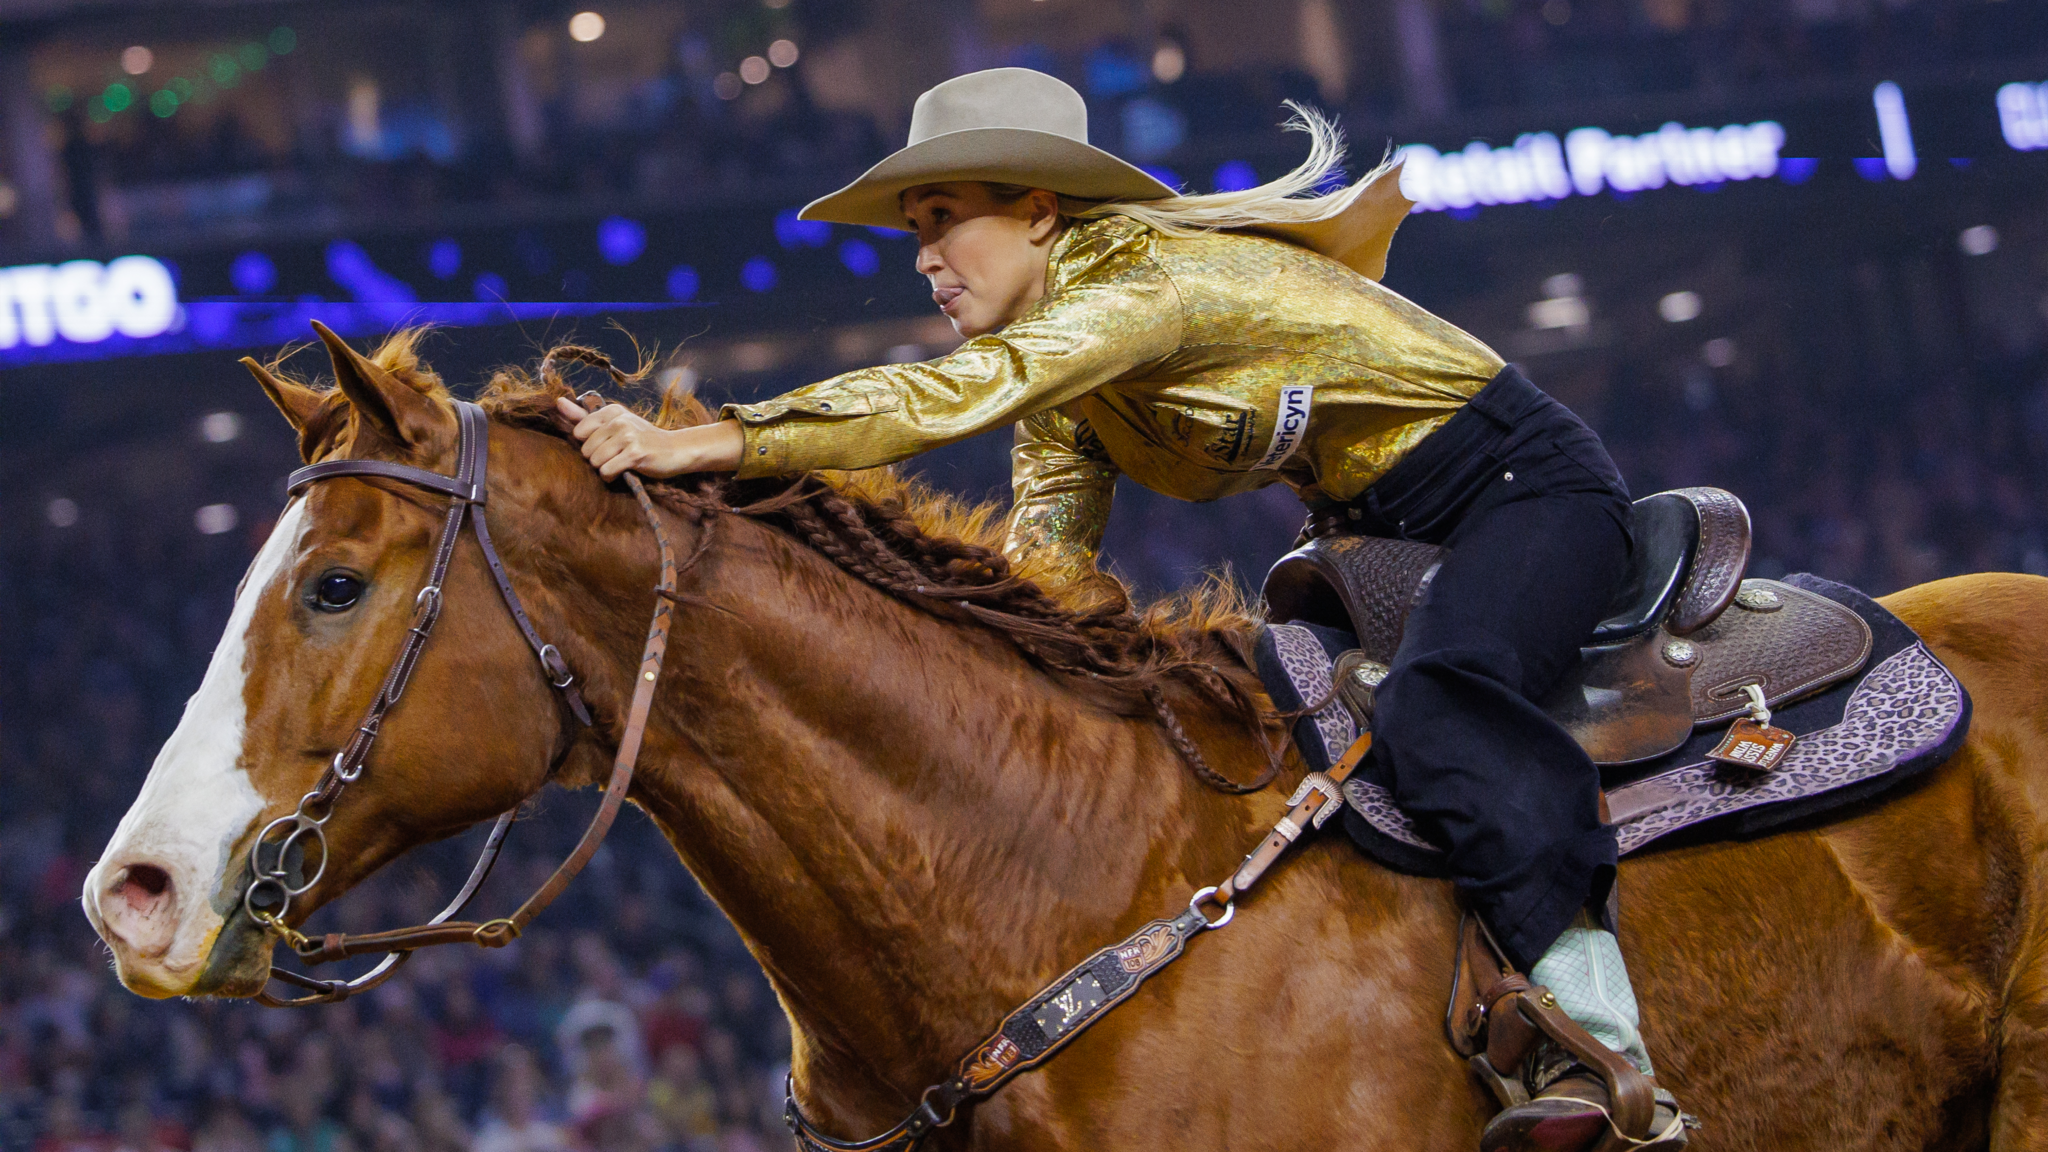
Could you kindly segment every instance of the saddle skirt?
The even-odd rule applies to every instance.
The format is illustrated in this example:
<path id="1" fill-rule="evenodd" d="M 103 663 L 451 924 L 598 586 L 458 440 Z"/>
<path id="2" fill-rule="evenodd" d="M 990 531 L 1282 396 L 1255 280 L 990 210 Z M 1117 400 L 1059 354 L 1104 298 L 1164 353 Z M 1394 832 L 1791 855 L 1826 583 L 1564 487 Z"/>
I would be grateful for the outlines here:
<path id="1" fill-rule="evenodd" d="M 1686 695 L 1687 730 L 1674 747 L 1646 760 L 1601 765 L 1608 810 L 1623 856 L 1676 835 L 1683 843 L 1758 834 L 1886 791 L 1946 760 L 1966 735 L 1971 701 L 1960 683 L 1903 622 L 1855 589 L 1804 574 L 1777 581 L 1745 580 L 1723 624 L 1747 637 L 1724 651 L 1728 682 L 1739 682 L 1769 645 L 1740 607 L 1744 597 L 1785 621 L 1791 635 L 1824 636 L 1833 648 L 1805 666 L 1837 668 L 1850 661 L 1862 673 L 1789 679 L 1765 687 L 1773 702 L 1772 723 L 1798 735 L 1785 759 L 1768 772 L 1741 768 L 1707 757 L 1743 707 L 1712 691 L 1721 680 L 1698 677 L 1712 666 L 1700 653 L 1716 648 L 1713 621 L 1688 637 L 1697 647 L 1692 688 Z M 1256 642 L 1259 670 L 1277 707 L 1292 711 L 1332 696 L 1332 684 L 1361 666 L 1355 638 L 1344 630 L 1311 623 L 1268 624 Z M 1427 875 L 1444 874 L 1444 854 L 1398 806 L 1385 765 L 1377 756 L 1368 759 L 1345 785 L 1345 829 L 1371 856 L 1395 869 Z M 1327 770 L 1370 717 L 1341 696 L 1295 725 L 1296 741 L 1311 770 Z M 1814 634 L 1790 615 L 1796 610 L 1817 619 L 1831 610 L 1855 619 L 1854 641 L 1839 627 Z"/>

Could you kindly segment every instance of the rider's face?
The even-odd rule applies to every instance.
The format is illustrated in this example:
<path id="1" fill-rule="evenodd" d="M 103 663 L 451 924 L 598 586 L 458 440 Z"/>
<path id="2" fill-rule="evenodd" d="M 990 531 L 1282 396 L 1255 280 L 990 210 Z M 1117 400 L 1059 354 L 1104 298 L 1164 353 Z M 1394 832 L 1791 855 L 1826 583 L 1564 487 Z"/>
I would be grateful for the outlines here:
<path id="1" fill-rule="evenodd" d="M 931 282 L 934 298 L 961 335 L 969 338 L 1000 329 L 1025 312 L 1044 294 L 1049 251 L 1061 228 L 1056 195 L 1037 189 L 1006 204 L 983 183 L 962 181 L 923 185 L 910 188 L 900 197 L 908 220 L 919 241 L 915 268 Z"/>

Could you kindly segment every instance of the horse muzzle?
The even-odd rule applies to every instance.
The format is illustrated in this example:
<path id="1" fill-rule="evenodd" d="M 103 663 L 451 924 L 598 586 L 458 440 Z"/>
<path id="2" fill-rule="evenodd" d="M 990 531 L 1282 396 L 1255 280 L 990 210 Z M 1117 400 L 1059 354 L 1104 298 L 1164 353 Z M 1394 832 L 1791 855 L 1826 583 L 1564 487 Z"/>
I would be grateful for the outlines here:
<path id="1" fill-rule="evenodd" d="M 112 954 L 119 979 L 128 990 L 149 998 L 204 995 L 250 996 L 260 989 L 267 969 L 268 936 L 239 912 L 239 900 L 224 918 L 205 889 L 183 869 L 148 859 L 109 859 L 90 870 L 82 899 L 86 915 Z"/>

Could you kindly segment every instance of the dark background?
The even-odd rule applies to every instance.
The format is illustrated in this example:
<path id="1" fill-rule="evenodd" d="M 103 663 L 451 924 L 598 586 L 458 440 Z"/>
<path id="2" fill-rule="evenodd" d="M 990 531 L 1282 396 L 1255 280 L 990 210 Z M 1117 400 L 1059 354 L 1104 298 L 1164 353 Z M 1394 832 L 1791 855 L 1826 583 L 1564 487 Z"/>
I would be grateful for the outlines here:
<path id="1" fill-rule="evenodd" d="M 915 93 L 957 72 L 1014 62 L 1053 71 L 1089 95 L 1093 139 L 1197 191 L 1283 172 L 1300 158 L 1280 101 L 1301 98 L 1341 118 L 1361 172 L 1389 145 L 1509 145 L 1519 133 L 1780 121 L 1794 164 L 1765 179 L 1414 215 L 1396 241 L 1385 283 L 1491 342 L 1600 430 L 1638 494 L 1691 483 L 1730 487 L 1752 508 L 1759 574 L 1808 570 L 1880 593 L 1963 571 L 2048 571 L 2048 152 L 2020 152 L 2002 136 L 1994 95 L 2004 83 L 2048 81 L 2048 17 L 2030 0 L 1282 0 L 1251 18 L 1227 0 L 813 0 L 595 4 L 607 31 L 587 44 L 568 35 L 578 5 L 503 2 L 130 4 L 0 0 L 0 268 L 145 253 L 174 268 L 185 320 L 161 338 L 0 349 L 0 864 L 0 1149 L 750 1148 L 787 1146 L 776 1121 L 787 1033 L 752 960 L 646 822 L 629 816 L 570 898 L 511 950 L 423 956 L 365 1003 L 285 1015 L 242 1004 L 146 1003 L 120 990 L 76 905 L 80 883 L 199 680 L 243 570 L 279 510 L 293 439 L 233 359 L 305 339 L 316 316 L 365 346 L 402 323 L 440 323 L 426 354 L 458 392 L 568 336 L 655 361 L 659 383 L 712 401 L 755 398 L 864 364 L 937 355 L 952 345 L 900 236 L 792 221 L 797 206 L 851 178 L 899 142 Z M 1298 528 L 1300 507 L 1278 487 L 1211 505 L 1183 505 L 1128 486 L 1119 494 L 1106 562 L 1150 596 L 1223 568 L 1253 583 Z M 329 919 L 351 929 L 419 919 L 458 876 L 465 842 L 425 851 L 346 900 Z M 485 901 L 506 905 L 565 849 L 591 798 L 550 796 Z M 929 453 L 911 466 L 957 492 L 1005 497 L 1007 431 Z M 1905 91 L 1918 163 L 1909 180 L 1885 171 L 1871 89 L 1888 79 Z M 747 63 L 781 39 L 799 49 L 790 67 Z M 1674 293 L 1697 295 L 1696 317 L 1666 319 Z M 122 53 L 147 46 L 152 67 L 131 76 Z"/>

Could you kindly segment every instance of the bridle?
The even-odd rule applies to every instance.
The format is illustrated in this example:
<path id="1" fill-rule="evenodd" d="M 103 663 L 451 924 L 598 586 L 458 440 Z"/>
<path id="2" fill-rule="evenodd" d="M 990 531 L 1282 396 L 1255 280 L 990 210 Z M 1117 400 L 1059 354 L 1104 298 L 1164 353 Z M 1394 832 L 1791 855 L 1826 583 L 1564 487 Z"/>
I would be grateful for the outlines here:
<path id="1" fill-rule="evenodd" d="M 451 497 L 427 581 L 416 595 L 409 631 L 364 719 L 291 813 L 266 824 L 249 850 L 250 881 L 241 904 L 250 919 L 285 941 L 302 960 L 315 964 L 359 955 L 385 954 L 373 969 L 351 980 L 321 980 L 273 966 L 269 978 L 313 992 L 306 997 L 282 998 L 260 991 L 255 999 L 271 1008 L 336 1002 L 383 984 L 416 948 L 452 942 L 499 948 L 511 941 L 566 888 L 599 848 L 628 792 L 662 667 L 676 582 L 675 557 L 660 519 L 638 476 L 628 472 L 624 477 L 653 530 L 660 552 L 661 580 L 624 730 L 600 806 L 573 852 L 512 915 L 483 922 L 453 921 L 472 899 L 493 868 L 518 807 L 499 815 L 465 883 L 446 907 L 423 925 L 366 934 L 331 933 L 314 940 L 283 923 L 292 899 L 313 888 L 329 863 L 324 828 L 344 790 L 361 777 L 386 715 L 399 702 L 443 608 L 443 582 L 467 520 L 506 607 L 539 662 L 542 673 L 581 727 L 592 727 L 592 718 L 560 649 L 539 638 L 493 545 L 486 522 L 488 419 L 479 405 L 455 400 L 458 423 L 457 471 L 451 476 L 399 463 L 365 459 L 330 460 L 300 468 L 288 477 L 288 494 L 295 496 L 319 481 L 340 477 L 367 477 L 401 482 Z M 318 846 L 321 861 L 311 876 L 295 882 L 292 850 L 299 849 L 300 872 L 307 840 Z"/>
<path id="2" fill-rule="evenodd" d="M 401 697 L 443 607 L 443 585 L 464 521 L 468 520 L 505 604 L 540 663 L 544 676 L 583 727 L 592 720 L 559 649 L 539 639 L 512 586 L 486 527 L 488 420 L 479 406 L 458 400 L 458 472 L 452 477 L 403 464 L 372 460 L 333 460 L 297 469 L 287 483 L 292 496 L 321 480 L 350 475 L 408 483 L 451 498 L 426 585 L 417 594 L 409 632 L 364 720 L 292 812 L 267 824 L 251 847 L 243 908 L 252 920 L 284 940 L 302 960 L 315 964 L 359 955 L 385 954 L 379 965 L 352 980 L 320 980 L 273 966 L 269 977 L 313 993 L 289 1000 L 260 991 L 255 999 L 272 1008 L 336 1002 L 383 984 L 416 948 L 452 942 L 498 948 L 511 942 L 579 873 L 603 841 L 628 791 L 661 671 L 673 601 L 677 600 L 675 558 L 657 511 L 636 474 L 623 475 L 654 532 L 660 553 L 661 582 L 624 730 L 599 809 L 569 858 L 511 916 L 482 922 L 455 921 L 492 870 L 517 809 L 499 815 L 465 884 L 445 908 L 424 924 L 376 933 L 310 938 L 282 922 L 292 899 L 316 885 L 328 862 L 323 828 L 347 786 L 360 778 L 386 715 Z M 1040 990 L 959 1061 L 953 1074 L 925 1089 L 909 1115 L 878 1136 L 852 1141 L 836 1139 L 815 1126 L 796 1099 L 793 1075 L 785 1080 L 785 1120 L 802 1152 L 913 1152 L 933 1131 L 951 1124 L 962 1107 L 991 1095 L 1024 1071 L 1040 1067 L 1181 954 L 1189 939 L 1231 923 L 1237 896 L 1249 890 L 1306 830 L 1320 827 L 1344 806 L 1339 788 L 1371 746 L 1370 733 L 1360 736 L 1328 773 L 1310 772 L 1299 784 L 1277 826 L 1224 882 L 1195 891 L 1183 913 L 1149 922 L 1120 942 L 1101 949 Z M 320 846 L 321 861 L 311 877 L 294 883 L 290 852 L 308 838 Z M 626 378 L 595 352 L 565 346 L 542 360 L 543 380 L 557 356 L 605 367 L 617 381 Z M 258 907 L 258 895 L 274 891 L 277 907 Z"/>

